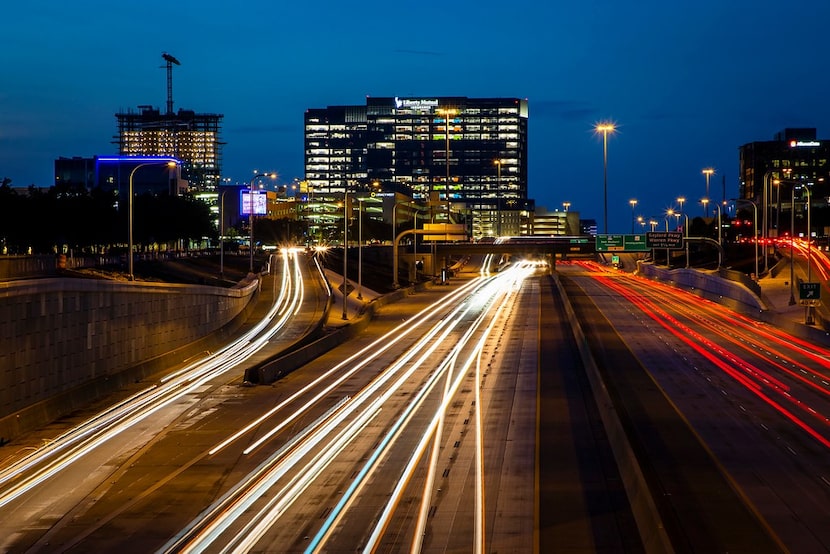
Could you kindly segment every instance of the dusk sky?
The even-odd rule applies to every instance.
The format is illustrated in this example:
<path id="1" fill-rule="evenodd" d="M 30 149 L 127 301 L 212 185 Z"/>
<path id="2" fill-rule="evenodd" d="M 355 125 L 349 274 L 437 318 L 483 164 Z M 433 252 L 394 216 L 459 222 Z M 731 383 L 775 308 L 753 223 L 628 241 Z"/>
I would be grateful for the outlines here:
<path id="1" fill-rule="evenodd" d="M 434 2 L 430 0 L 399 2 L 218 2 L 210 0 L 122 2 L 30 0 L 5 4 L 0 13 L 0 177 L 11 177 L 13 186 L 53 185 L 55 158 L 115 154 L 116 112 L 141 105 L 166 106 L 166 77 L 161 52 L 170 52 L 183 64 L 174 68 L 174 108 L 223 114 L 223 175 L 244 182 L 255 169 L 279 172 L 281 183 L 303 177 L 303 114 L 307 108 L 365 104 L 365 96 L 448 96 L 528 98 L 529 106 L 529 196 L 552 211 L 568 200 L 572 209 L 602 225 L 603 166 L 601 137 L 592 132 L 597 121 L 612 120 L 619 131 L 609 138 L 608 186 L 609 232 L 630 232 L 632 211 L 628 200 L 637 199 L 636 215 L 660 216 L 683 195 L 690 216 L 703 214 L 696 201 L 705 195 L 704 167 L 715 167 L 710 197 L 720 201 L 725 178 L 727 199 L 738 195 L 738 147 L 748 142 L 768 140 L 785 127 L 816 127 L 819 139 L 830 138 L 826 28 L 830 18 L 828 0 L 700 0 L 619 2 L 610 0 Z"/>

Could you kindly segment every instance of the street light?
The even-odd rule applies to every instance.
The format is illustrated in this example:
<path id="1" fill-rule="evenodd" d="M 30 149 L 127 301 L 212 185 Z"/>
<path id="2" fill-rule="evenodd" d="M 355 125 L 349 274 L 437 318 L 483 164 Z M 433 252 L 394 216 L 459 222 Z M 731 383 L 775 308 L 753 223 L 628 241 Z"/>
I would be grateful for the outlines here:
<path id="1" fill-rule="evenodd" d="M 758 206 L 754 201 L 746 199 L 731 199 L 737 204 L 741 202 L 747 203 L 752 205 L 754 210 L 754 231 L 755 253 L 755 279 L 758 280 L 759 278 L 759 264 L 758 241 Z"/>
<path id="2" fill-rule="evenodd" d="M 445 123 L 445 153 L 446 179 L 445 190 L 447 205 L 447 224 L 451 223 L 450 222 L 451 200 L 450 195 L 450 116 L 455 115 L 458 111 L 454 109 L 437 109 L 436 113 L 444 115 Z"/>
<path id="3" fill-rule="evenodd" d="M 565 212 L 568 212 L 571 205 L 571 204 L 572 203 L 567 201 L 562 203 Z"/>
<path id="4" fill-rule="evenodd" d="M 358 207 L 359 211 L 358 216 L 359 223 L 358 250 L 359 250 L 358 257 L 358 286 L 357 299 L 362 301 L 362 241 L 363 243 L 362 234 L 363 204 L 365 198 L 358 198 Z"/>
<path id="5" fill-rule="evenodd" d="M 715 170 L 712 168 L 706 168 L 701 171 L 705 176 L 706 185 L 706 189 L 705 198 L 709 199 L 709 195 L 710 179 L 711 175 L 715 173 Z M 709 218 L 708 217 L 708 203 L 705 204 L 705 217 Z"/>
<path id="6" fill-rule="evenodd" d="M 152 165 L 165 165 L 171 168 L 178 166 L 178 161 L 171 158 L 164 158 L 137 164 L 131 171 L 129 175 L 128 206 L 128 277 L 129 281 L 134 281 L 133 250 L 134 246 L 133 243 L 133 177 L 139 168 Z"/>
<path id="7" fill-rule="evenodd" d="M 603 164 L 604 202 L 604 233 L 608 234 L 608 215 L 607 192 L 607 138 L 609 133 L 614 133 L 615 129 L 614 124 L 608 122 L 596 124 L 595 131 L 603 134 Z"/>
<path id="8" fill-rule="evenodd" d="M 219 239 L 220 245 L 220 279 L 224 279 L 224 220 L 225 216 L 224 205 L 224 197 L 227 190 L 226 189 L 220 193 L 220 207 L 219 211 L 220 221 L 220 235 Z"/>
<path id="9" fill-rule="evenodd" d="M 276 173 L 259 173 L 255 171 L 255 175 L 249 180 L 249 198 L 250 212 L 249 216 L 250 238 L 250 263 L 249 272 L 253 273 L 254 269 L 254 201 L 253 186 L 256 179 L 263 177 L 269 177 L 273 179 L 277 177 Z"/>
<path id="10" fill-rule="evenodd" d="M 707 197 L 700 199 L 700 203 L 703 204 L 705 211 L 707 219 L 708 217 L 708 205 L 710 201 L 708 197 Z"/>
<path id="11" fill-rule="evenodd" d="M 636 199 L 632 199 L 628 201 L 631 206 L 632 213 L 631 224 L 631 233 L 634 234 L 635 232 L 635 208 L 637 204 L 637 200 Z"/>
<path id="12" fill-rule="evenodd" d="M 666 232 L 669 233 L 669 218 L 674 214 L 674 210 L 670 207 L 666 212 L 665 222 L 666 224 Z M 670 248 L 666 247 L 666 252 L 667 260 L 666 264 L 667 268 L 670 268 Z"/>
<path id="13" fill-rule="evenodd" d="M 498 219 L 497 226 L 497 236 L 501 237 L 502 233 L 502 229 L 501 196 L 501 172 L 502 160 L 498 159 L 493 161 L 497 168 L 497 189 L 496 193 L 497 205 L 497 215 Z"/>
<path id="14" fill-rule="evenodd" d="M 343 289 L 342 294 L 343 298 L 342 303 L 342 319 L 347 321 L 348 317 L 347 314 L 346 299 L 348 295 L 347 266 L 348 252 L 347 254 L 348 244 L 348 226 L 349 212 L 348 189 L 348 185 L 347 183 L 344 193 L 344 213 L 343 244 L 343 255 L 344 259 L 343 264 Z"/>

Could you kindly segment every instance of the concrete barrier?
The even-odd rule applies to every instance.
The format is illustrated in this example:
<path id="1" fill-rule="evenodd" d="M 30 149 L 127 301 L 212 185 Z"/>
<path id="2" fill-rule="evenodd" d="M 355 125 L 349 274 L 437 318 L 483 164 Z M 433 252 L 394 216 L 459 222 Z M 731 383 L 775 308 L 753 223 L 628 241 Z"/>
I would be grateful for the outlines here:
<path id="1" fill-rule="evenodd" d="M 97 280 L 49 278 L 27 281 L 0 282 L 0 442 L 47 423 L 131 382 L 142 380 L 172 361 L 177 363 L 207 347 L 211 336 L 243 317 L 257 292 L 258 280 L 237 289 L 155 283 L 131 283 Z"/>
<path id="2" fill-rule="evenodd" d="M 567 317 L 573 332 L 599 412 L 611 446 L 640 534 L 646 553 L 665 553 L 674 551 L 648 485 L 607 388 L 591 351 L 588 341 L 567 295 L 557 275 L 552 273 L 551 277 L 562 299 Z"/>

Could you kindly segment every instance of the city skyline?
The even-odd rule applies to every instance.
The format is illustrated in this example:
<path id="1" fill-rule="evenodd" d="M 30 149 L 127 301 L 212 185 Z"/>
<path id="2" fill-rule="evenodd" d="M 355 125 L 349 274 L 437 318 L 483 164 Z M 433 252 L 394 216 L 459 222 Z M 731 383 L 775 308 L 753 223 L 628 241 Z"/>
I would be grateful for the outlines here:
<path id="1" fill-rule="evenodd" d="M 8 8 L 9 15 L 1 25 L 9 47 L 3 52 L 4 89 L 0 94 L 0 177 L 11 177 L 13 186 L 51 186 L 55 158 L 115 154 L 116 112 L 142 105 L 165 106 L 167 88 L 161 52 L 169 52 L 182 62 L 173 69 L 173 108 L 223 114 L 223 176 L 245 183 L 255 169 L 279 172 L 281 184 L 303 176 L 303 113 L 317 106 L 360 104 L 366 96 L 454 96 L 527 98 L 529 106 L 529 195 L 539 207 L 562 210 L 565 201 L 583 217 L 603 222 L 603 138 L 593 130 L 598 122 L 613 121 L 617 131 L 608 137 L 608 211 L 610 232 L 628 232 L 631 226 L 631 199 L 637 199 L 635 214 L 658 218 L 682 195 L 689 215 L 703 215 L 704 168 L 712 167 L 710 197 L 719 201 L 725 179 L 727 199 L 738 194 L 738 147 L 749 142 L 769 140 L 784 127 L 816 127 L 819 140 L 830 134 L 830 124 L 821 93 L 829 79 L 815 62 L 822 47 L 821 24 L 830 14 L 830 6 L 818 1 L 797 2 L 800 8 L 783 11 L 771 0 L 754 3 L 751 11 L 706 0 L 687 8 L 648 1 L 633 8 L 597 1 L 567 8 L 526 2 L 505 11 L 502 4 L 486 1 L 474 10 L 428 3 L 400 7 L 369 1 L 357 8 L 326 2 L 311 7 L 279 7 L 257 2 L 244 13 L 217 3 L 182 2 L 172 15 L 163 3 L 150 1 L 141 11 L 115 5 L 100 11 L 94 1 L 68 5 L 46 0 Z M 142 40 L 108 42 L 101 29 Z M 769 29 L 799 29 L 795 38 Z M 170 32 L 177 17 L 186 31 Z"/>

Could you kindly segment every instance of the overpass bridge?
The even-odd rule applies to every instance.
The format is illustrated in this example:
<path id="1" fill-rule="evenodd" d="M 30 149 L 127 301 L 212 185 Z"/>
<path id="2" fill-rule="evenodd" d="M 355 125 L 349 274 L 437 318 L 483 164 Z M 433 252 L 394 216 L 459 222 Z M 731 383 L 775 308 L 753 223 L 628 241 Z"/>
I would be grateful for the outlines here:
<path id="1" fill-rule="evenodd" d="M 593 236 L 522 236 L 498 238 L 494 240 L 470 242 L 461 240 L 453 240 L 457 235 L 437 235 L 434 230 L 411 229 L 400 233 L 396 238 L 393 245 L 393 263 L 394 289 L 399 287 L 398 279 L 399 259 L 398 251 L 400 238 L 413 234 L 426 235 L 431 239 L 435 255 L 438 259 L 452 255 L 465 255 L 508 254 L 525 256 L 544 257 L 554 266 L 557 255 L 562 258 L 569 256 L 576 257 L 588 257 L 596 255 L 596 244 Z"/>

